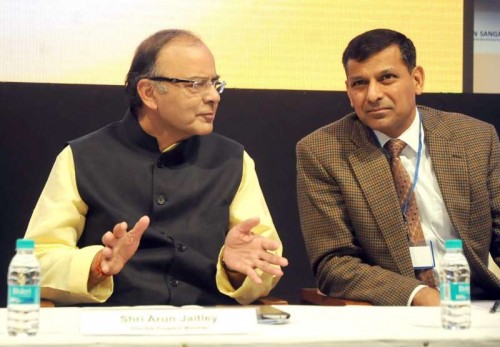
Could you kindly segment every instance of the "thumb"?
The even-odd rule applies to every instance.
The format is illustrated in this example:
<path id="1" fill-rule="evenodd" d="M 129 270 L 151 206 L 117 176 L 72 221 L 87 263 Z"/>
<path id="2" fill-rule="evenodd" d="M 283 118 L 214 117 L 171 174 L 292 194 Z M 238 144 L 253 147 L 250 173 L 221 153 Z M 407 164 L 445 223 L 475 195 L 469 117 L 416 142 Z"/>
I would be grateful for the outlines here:
<path id="1" fill-rule="evenodd" d="M 256 226 L 260 223 L 260 218 L 258 217 L 254 217 L 249 219 L 248 219 L 238 224 L 236 227 L 240 233 L 249 233 L 252 228 Z"/>

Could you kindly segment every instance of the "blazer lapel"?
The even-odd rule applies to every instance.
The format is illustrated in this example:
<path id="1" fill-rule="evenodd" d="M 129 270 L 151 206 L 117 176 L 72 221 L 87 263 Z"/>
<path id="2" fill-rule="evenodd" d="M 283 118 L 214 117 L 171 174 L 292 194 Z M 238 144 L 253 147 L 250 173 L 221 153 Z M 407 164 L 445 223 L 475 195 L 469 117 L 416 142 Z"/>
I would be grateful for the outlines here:
<path id="1" fill-rule="evenodd" d="M 388 160 L 382 148 L 380 147 L 376 138 L 361 122 L 357 121 L 352 136 L 352 140 L 357 147 L 354 151 L 350 153 L 348 159 L 352 169 L 358 181 L 376 222 L 380 229 L 386 242 L 388 250 L 399 270 L 401 274 L 409 276 L 414 276 L 413 268 L 409 252 L 409 248 L 408 240 L 396 191 L 394 185 L 392 176 Z M 374 180 L 374 172 L 377 178 Z"/>
<path id="2" fill-rule="evenodd" d="M 447 128 L 439 123 L 440 115 L 434 115 L 430 116 L 424 111 L 420 110 L 425 131 L 425 140 L 429 150 L 431 160 L 447 211 L 454 227 L 462 239 L 467 237 L 467 231 L 470 208 L 470 200 L 469 177 L 467 166 L 466 156 L 464 148 L 453 140 Z"/>

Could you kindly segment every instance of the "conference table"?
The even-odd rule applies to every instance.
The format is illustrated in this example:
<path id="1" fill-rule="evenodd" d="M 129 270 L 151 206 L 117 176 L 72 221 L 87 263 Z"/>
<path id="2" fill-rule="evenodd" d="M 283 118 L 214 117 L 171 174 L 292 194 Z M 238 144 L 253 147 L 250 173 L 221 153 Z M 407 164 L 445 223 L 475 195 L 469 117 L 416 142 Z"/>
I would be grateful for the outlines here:
<path id="1" fill-rule="evenodd" d="M 251 333 L 185 334 L 163 334 L 157 335 L 141 334 L 135 335 L 113 334 L 92 334 L 82 332 L 81 325 L 82 314 L 86 308 L 70 307 L 42 308 L 40 314 L 40 330 L 35 337 L 9 337 L 6 330 L 6 308 L 0 309 L 0 346 L 145 346 L 149 347 L 164 346 L 329 346 L 500 346 L 500 313 L 489 313 L 492 302 L 473 302 L 471 313 L 472 325 L 470 329 L 453 331 L 442 329 L 440 322 L 440 308 L 432 307 L 319 306 L 309 305 L 284 305 L 274 306 L 292 314 L 287 324 L 255 324 L 255 328 Z"/>

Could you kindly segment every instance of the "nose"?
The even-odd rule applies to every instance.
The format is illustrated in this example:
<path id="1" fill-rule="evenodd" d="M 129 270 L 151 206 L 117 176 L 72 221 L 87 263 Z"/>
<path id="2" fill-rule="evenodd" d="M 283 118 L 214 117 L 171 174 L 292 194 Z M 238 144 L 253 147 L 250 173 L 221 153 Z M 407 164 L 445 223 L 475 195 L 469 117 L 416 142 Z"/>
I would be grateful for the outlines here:
<path id="1" fill-rule="evenodd" d="M 382 91 L 380 87 L 381 87 L 377 81 L 371 81 L 368 86 L 367 93 L 367 99 L 370 103 L 374 103 L 382 99 L 383 95 Z"/>
<path id="2" fill-rule="evenodd" d="M 212 102 L 217 104 L 220 100 L 220 98 L 221 98 L 219 93 L 216 89 L 214 85 L 212 83 L 206 90 L 203 97 L 203 101 L 206 103 Z"/>

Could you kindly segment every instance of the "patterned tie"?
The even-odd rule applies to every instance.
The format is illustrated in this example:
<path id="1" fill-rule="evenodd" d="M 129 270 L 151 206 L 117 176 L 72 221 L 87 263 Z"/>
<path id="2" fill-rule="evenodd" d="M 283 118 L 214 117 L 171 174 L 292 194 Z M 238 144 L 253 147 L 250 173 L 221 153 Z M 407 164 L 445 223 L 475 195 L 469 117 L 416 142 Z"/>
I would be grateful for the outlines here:
<path id="1" fill-rule="evenodd" d="M 403 210 L 407 197 L 410 192 L 412 183 L 410 177 L 403 166 L 400 159 L 400 154 L 407 144 L 400 139 L 391 139 L 384 146 L 390 156 L 390 164 L 394 182 L 399 199 L 401 210 Z M 414 194 L 412 194 L 408 203 L 406 214 L 407 231 L 411 246 L 422 246 L 426 245 L 423 233 L 422 227 L 420 222 L 418 208 Z M 415 276 L 431 288 L 436 288 L 435 278 L 432 269 L 426 269 L 424 270 L 415 270 Z"/>

